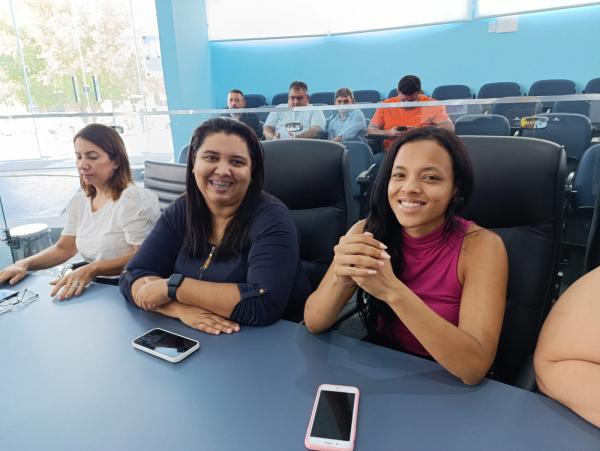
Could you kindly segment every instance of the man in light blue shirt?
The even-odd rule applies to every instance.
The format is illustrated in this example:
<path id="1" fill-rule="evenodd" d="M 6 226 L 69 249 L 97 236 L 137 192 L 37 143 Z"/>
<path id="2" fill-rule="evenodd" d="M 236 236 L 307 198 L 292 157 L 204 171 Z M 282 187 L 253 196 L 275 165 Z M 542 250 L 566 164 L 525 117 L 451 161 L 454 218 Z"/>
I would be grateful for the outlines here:
<path id="1" fill-rule="evenodd" d="M 332 118 L 327 127 L 328 139 L 339 142 L 344 141 L 359 141 L 366 142 L 365 136 L 366 122 L 363 112 L 359 109 L 353 110 L 338 110 L 337 115 Z M 341 88 L 335 94 L 335 105 L 354 104 L 354 97 L 352 91 L 347 88 Z"/>
<path id="2" fill-rule="evenodd" d="M 301 129 L 296 133 L 294 137 L 299 138 L 317 138 L 326 130 L 326 120 L 322 111 L 309 111 L 293 112 L 290 111 L 286 112 L 270 112 L 266 120 L 263 129 L 264 138 L 268 140 L 291 138 L 286 125 L 297 123 L 301 124 Z M 309 102 L 308 87 L 304 82 L 298 81 L 293 81 L 289 88 L 287 107 L 295 107 L 308 106 Z"/>

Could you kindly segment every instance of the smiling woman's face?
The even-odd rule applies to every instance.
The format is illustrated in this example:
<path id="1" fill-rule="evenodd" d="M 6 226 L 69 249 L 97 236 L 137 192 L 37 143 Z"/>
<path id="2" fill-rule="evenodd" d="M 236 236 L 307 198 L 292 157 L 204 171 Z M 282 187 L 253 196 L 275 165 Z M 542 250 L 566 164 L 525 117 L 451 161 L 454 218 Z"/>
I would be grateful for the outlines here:
<path id="1" fill-rule="evenodd" d="M 222 208 L 233 208 L 237 210 L 246 195 L 251 179 L 251 160 L 248 147 L 244 139 L 234 134 L 216 133 L 206 137 L 196 153 L 193 170 L 197 186 L 202 194 L 209 209 L 214 213 Z"/>
<path id="2" fill-rule="evenodd" d="M 445 219 L 445 213 L 455 192 L 452 162 L 448 151 L 433 140 L 421 140 L 407 143 L 400 148 L 395 159 L 388 188 L 388 199 L 390 206 L 398 221 L 410 236 L 422 236 L 432 231 L 443 223 Z"/>

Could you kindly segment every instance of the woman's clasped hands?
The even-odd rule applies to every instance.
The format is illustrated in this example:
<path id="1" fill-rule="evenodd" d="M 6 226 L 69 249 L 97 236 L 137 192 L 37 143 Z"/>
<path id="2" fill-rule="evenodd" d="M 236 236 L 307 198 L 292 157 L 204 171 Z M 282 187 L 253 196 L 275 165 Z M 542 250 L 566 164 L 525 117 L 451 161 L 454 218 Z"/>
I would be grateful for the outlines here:
<path id="1" fill-rule="evenodd" d="M 402 284 L 395 275 L 391 266 L 390 255 L 386 252 L 387 246 L 374 238 L 372 233 L 368 232 L 359 233 L 353 232 L 354 226 L 348 233 L 341 238 L 339 243 L 334 249 L 334 271 L 337 281 L 347 288 L 357 286 L 377 298 L 384 300 L 389 298 L 389 294 L 394 292 Z"/>

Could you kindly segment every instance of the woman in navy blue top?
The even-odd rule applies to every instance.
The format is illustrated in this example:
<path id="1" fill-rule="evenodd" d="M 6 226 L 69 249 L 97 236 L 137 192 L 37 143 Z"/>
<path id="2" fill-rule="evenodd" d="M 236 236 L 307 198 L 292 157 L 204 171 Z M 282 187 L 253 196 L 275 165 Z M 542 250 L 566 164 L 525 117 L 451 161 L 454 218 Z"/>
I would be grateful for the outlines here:
<path id="1" fill-rule="evenodd" d="M 309 283 L 300 263 L 298 236 L 290 211 L 278 200 L 262 191 L 264 175 L 262 145 L 248 126 L 232 119 L 214 118 L 199 126 L 192 136 L 187 166 L 186 193 L 166 209 L 150 234 L 122 274 L 120 285 L 123 295 L 137 306 L 173 317 L 196 329 L 213 334 L 237 332 L 240 324 L 267 325 L 279 319 L 289 305 L 303 304 L 309 293 Z"/>

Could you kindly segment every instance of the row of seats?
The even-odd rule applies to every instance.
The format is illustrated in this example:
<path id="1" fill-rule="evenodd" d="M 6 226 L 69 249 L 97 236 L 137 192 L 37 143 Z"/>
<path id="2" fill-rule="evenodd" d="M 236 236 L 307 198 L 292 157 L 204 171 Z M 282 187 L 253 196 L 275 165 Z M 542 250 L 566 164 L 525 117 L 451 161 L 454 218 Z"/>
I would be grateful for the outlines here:
<path id="1" fill-rule="evenodd" d="M 531 378 L 528 383 L 521 380 L 522 372 L 533 352 L 540 327 L 556 294 L 558 256 L 562 223 L 566 161 L 564 150 L 557 144 L 546 141 L 517 137 L 465 136 L 463 140 L 472 159 L 475 175 L 474 195 L 463 216 L 497 232 L 505 242 L 510 264 L 506 313 L 493 375 L 498 380 L 531 388 Z M 358 216 L 352 186 L 351 151 L 349 146 L 329 141 L 297 139 L 264 142 L 265 156 L 265 189 L 280 198 L 291 210 L 301 238 L 301 258 L 314 288 L 333 258 L 333 247 Z M 146 162 L 145 187 L 157 191 L 163 207 L 185 190 L 185 165 Z M 302 312 L 299 305 L 294 311 Z"/>
<path id="2" fill-rule="evenodd" d="M 435 88 L 432 94 L 433 98 L 439 100 L 466 99 L 475 98 L 482 99 L 521 96 L 523 93 L 519 84 L 515 82 L 495 82 L 482 85 L 476 97 L 472 92 L 471 88 L 465 85 L 443 85 Z M 576 86 L 573 81 L 564 79 L 547 79 L 534 82 L 528 92 L 528 96 L 543 96 L 576 94 Z M 354 92 L 356 103 L 375 103 L 380 102 L 382 98 L 378 90 L 358 90 Z M 333 105 L 335 92 L 315 92 L 310 95 L 311 103 Z M 257 108 L 268 104 L 267 100 L 263 94 L 248 94 L 245 95 L 247 108 Z M 600 93 L 600 78 L 595 78 L 588 82 L 582 93 Z M 288 101 L 288 93 L 280 93 L 273 96 L 271 100 L 271 105 L 279 105 Z M 397 89 L 395 88 L 389 92 L 388 97 L 393 97 L 397 95 Z"/>

